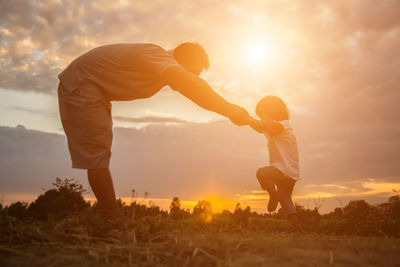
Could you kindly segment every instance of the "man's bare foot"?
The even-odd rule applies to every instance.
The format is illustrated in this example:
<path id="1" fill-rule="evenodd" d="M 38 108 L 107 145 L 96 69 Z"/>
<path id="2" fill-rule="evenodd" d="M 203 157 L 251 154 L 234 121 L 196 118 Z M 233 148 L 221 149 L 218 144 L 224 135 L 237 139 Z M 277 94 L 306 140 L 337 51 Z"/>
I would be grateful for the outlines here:
<path id="1" fill-rule="evenodd" d="M 113 210 L 104 209 L 100 209 L 100 211 L 103 217 L 108 221 L 109 221 L 114 228 L 129 228 L 130 225 L 132 225 L 132 219 L 129 219 L 124 213 L 122 209 L 118 208 Z"/>

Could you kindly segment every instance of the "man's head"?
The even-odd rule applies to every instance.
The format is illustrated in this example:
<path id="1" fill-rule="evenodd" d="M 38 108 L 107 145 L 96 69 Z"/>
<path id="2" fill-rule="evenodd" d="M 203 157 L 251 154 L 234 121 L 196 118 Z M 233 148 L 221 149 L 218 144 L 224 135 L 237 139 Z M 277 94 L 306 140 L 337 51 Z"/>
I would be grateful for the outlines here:
<path id="1" fill-rule="evenodd" d="M 272 119 L 277 121 L 288 120 L 289 118 L 289 113 L 288 109 L 286 105 L 282 99 L 276 96 L 266 96 L 259 101 L 256 107 L 256 114 L 262 119 L 268 117 Z"/>
<path id="2" fill-rule="evenodd" d="M 191 72 L 196 75 L 198 75 L 205 69 L 209 69 L 209 63 L 208 56 L 202 46 L 196 43 L 185 42 L 176 47 L 173 52 L 175 58 L 178 62 L 181 65 L 187 70 Z"/>

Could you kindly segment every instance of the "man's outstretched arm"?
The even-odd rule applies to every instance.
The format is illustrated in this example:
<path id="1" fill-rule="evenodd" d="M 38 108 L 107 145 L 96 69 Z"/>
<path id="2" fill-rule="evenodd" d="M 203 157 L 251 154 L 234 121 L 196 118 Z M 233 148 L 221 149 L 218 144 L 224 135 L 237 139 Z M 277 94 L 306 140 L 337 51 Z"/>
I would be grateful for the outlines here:
<path id="1" fill-rule="evenodd" d="M 172 88 L 191 100 L 198 105 L 203 108 L 220 114 L 228 118 L 237 125 L 248 125 L 248 112 L 243 108 L 227 101 L 210 87 L 207 82 L 195 75 L 179 67 L 170 67 L 164 73 L 164 78 L 166 83 Z"/>

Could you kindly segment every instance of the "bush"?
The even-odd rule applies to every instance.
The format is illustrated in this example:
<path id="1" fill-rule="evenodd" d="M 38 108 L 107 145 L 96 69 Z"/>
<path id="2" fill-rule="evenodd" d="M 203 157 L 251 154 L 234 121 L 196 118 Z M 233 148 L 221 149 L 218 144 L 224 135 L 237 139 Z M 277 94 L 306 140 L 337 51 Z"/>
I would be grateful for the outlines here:
<path id="1" fill-rule="evenodd" d="M 51 189 L 47 191 L 43 194 L 38 197 L 33 203 L 31 203 L 28 209 L 28 212 L 30 216 L 44 221 L 48 220 L 50 216 L 57 218 L 63 218 L 70 214 L 76 214 L 91 206 L 85 201 L 82 195 L 85 191 L 81 185 L 72 179 L 67 179 L 61 180 L 60 178 L 56 178 L 56 182 L 52 184 L 57 188 L 55 189 Z"/>
<path id="2" fill-rule="evenodd" d="M 18 202 L 13 203 L 5 208 L 3 212 L 8 215 L 14 217 L 18 219 L 24 219 L 28 217 L 29 216 L 28 211 L 28 203 L 18 201 Z"/>
<path id="3" fill-rule="evenodd" d="M 212 207 L 210 202 L 204 200 L 200 200 L 196 205 L 193 210 L 192 216 L 195 218 L 200 220 L 204 222 L 210 222 L 212 219 Z"/>
<path id="4" fill-rule="evenodd" d="M 250 214 L 251 216 L 251 208 L 248 206 L 244 209 L 241 208 L 240 203 L 237 203 L 235 209 L 233 216 L 236 223 L 236 224 L 246 226 L 248 225 Z"/>
<path id="5" fill-rule="evenodd" d="M 296 204 L 296 210 L 299 221 L 303 228 L 309 230 L 314 230 L 318 225 L 321 219 L 321 215 L 319 213 L 317 208 L 312 209 L 314 210 L 306 209 L 302 206 Z"/>
<path id="6" fill-rule="evenodd" d="M 174 219 L 175 220 L 189 218 L 190 216 L 190 212 L 181 208 L 181 205 L 180 200 L 178 197 L 174 197 L 171 202 L 170 207 L 170 212 L 169 214 L 170 218 Z"/>

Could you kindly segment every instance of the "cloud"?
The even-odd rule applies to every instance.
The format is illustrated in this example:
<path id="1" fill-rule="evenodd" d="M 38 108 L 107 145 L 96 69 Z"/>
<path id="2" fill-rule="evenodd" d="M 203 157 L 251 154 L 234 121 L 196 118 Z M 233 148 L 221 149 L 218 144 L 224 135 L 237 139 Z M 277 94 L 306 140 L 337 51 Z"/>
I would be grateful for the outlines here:
<path id="1" fill-rule="evenodd" d="M 0 65 L 2 70 L 0 87 L 19 90 L 31 90 L 49 93 L 55 93 L 58 73 L 73 59 L 91 48 L 102 44 L 124 42 L 155 42 L 170 47 L 184 40 L 199 41 L 204 44 L 211 56 L 213 74 L 209 75 L 213 83 L 222 82 L 225 86 L 236 80 L 238 85 L 230 89 L 240 94 L 240 86 L 255 87 L 259 97 L 264 92 L 259 81 L 252 85 L 247 76 L 245 80 L 239 76 L 246 76 L 242 64 L 237 64 L 238 56 L 232 48 L 239 40 L 253 34 L 267 36 L 270 42 L 277 42 L 283 50 L 278 53 L 281 63 L 276 65 L 269 75 L 263 75 L 264 85 L 276 85 L 273 78 L 280 80 L 283 90 L 298 90 L 311 81 L 319 86 L 328 86 L 333 87 L 330 92 L 337 94 L 337 90 L 348 91 L 351 86 L 360 87 L 392 80 L 399 74 L 397 57 L 392 55 L 400 41 L 399 26 L 400 10 L 398 1 L 367 1 L 303 2 L 252 1 L 248 3 L 233 3 L 229 1 L 209 1 L 200 5 L 181 0 L 172 5 L 167 1 L 136 1 L 127 3 L 103 1 L 3 1 L 1 8 L 0 38 L 2 46 Z M 224 23 L 220 23 L 222 13 Z M 349 97 L 354 94 L 350 90 Z M 236 100 L 243 96 L 237 95 Z"/>
<path id="2" fill-rule="evenodd" d="M 135 118 L 131 117 L 117 116 L 113 116 L 113 119 L 119 121 L 123 122 L 142 123 L 187 123 L 189 122 L 178 118 L 172 117 L 157 117 L 153 116 L 143 117 L 137 117 Z"/>
<path id="3" fill-rule="evenodd" d="M 398 1 L 352 1 L 318 2 L 252 1 L 248 3 L 225 1 L 210 1 L 200 5 L 179 0 L 172 5 L 167 1 L 136 1 L 127 3 L 103 1 L 4 1 L 0 9 L 2 20 L 0 27 L 0 87 L 5 89 L 31 91 L 55 94 L 57 86 L 57 76 L 73 59 L 92 48 L 103 44 L 125 42 L 154 42 L 169 48 L 183 41 L 199 41 L 210 54 L 211 68 L 204 76 L 216 90 L 230 101 L 250 107 L 267 94 L 275 94 L 283 96 L 290 106 L 301 107 L 314 115 L 319 113 L 320 119 L 331 120 L 342 119 L 343 123 L 351 124 L 384 118 L 389 124 L 396 120 L 399 110 L 396 100 L 400 98 L 400 72 L 398 50 L 400 43 L 400 10 Z M 251 36 L 262 37 L 278 48 L 273 66 L 257 74 L 246 71 L 238 48 L 243 40 Z M 224 23 L 220 23 L 222 14 Z"/>
<path id="4" fill-rule="evenodd" d="M 0 87 L 5 89 L 55 94 L 57 86 L 57 75 L 76 57 L 94 47 L 104 44 L 126 42 L 153 42 L 169 48 L 183 41 L 198 41 L 204 46 L 210 56 L 211 68 L 203 77 L 223 96 L 252 110 L 261 97 L 271 94 L 282 96 L 291 109 L 292 121 L 300 146 L 301 170 L 304 184 L 340 184 L 350 181 L 374 178 L 395 182 L 400 178 L 399 135 L 400 63 L 399 59 L 400 35 L 400 1 L 392 1 L 263 1 L 234 2 L 230 1 L 204 1 L 201 5 L 183 0 L 171 1 L 131 1 L 126 4 L 120 1 L 15 1 L 0 1 Z M 215 124 L 196 125 L 185 113 L 180 118 L 177 112 L 167 118 L 145 117 L 143 110 L 171 108 L 171 104 L 188 108 L 165 91 L 151 99 L 154 106 L 142 104 L 129 106 L 137 117 L 113 116 L 117 122 L 158 123 L 140 130 L 115 128 L 114 154 L 115 174 L 125 187 L 130 185 L 127 173 L 146 178 L 133 181 L 145 189 L 149 180 L 157 185 L 155 191 L 160 195 L 162 186 L 169 188 L 165 181 L 175 184 L 178 192 L 184 194 L 184 188 L 190 188 L 192 181 L 198 179 L 208 185 L 194 184 L 199 188 L 226 187 L 216 182 L 216 177 L 233 186 L 229 191 L 251 190 L 256 184 L 244 183 L 246 177 L 266 160 L 265 139 L 241 130 Z M 248 38 L 262 38 L 273 47 L 274 57 L 268 68 L 262 69 L 257 73 L 249 72 L 242 62 L 240 44 Z M 28 107 L 15 108 L 40 115 L 50 114 Z M 58 164 L 61 171 L 68 167 L 66 153 Z M 208 159 L 219 156 L 225 165 L 217 164 Z M 252 150 L 242 143 L 244 139 L 252 139 Z M 155 166 L 148 169 L 134 169 L 136 162 L 141 166 Z M 136 159 L 131 163 L 118 165 L 128 158 Z M 229 166 L 225 154 L 234 156 Z M 33 151 L 44 151 L 29 142 Z M 209 145 L 201 140 L 220 140 Z M 244 135 L 232 141 L 238 131 Z M 241 170 L 228 172 L 233 166 Z M 172 156 L 165 151 L 176 151 Z"/>
<path id="5" fill-rule="evenodd" d="M 33 109 L 19 106 L 12 106 L 11 109 L 18 111 L 19 111 L 36 114 L 43 116 L 50 117 L 55 117 L 56 115 L 55 113 L 50 111 L 46 110 Z"/>
<path id="6" fill-rule="evenodd" d="M 260 202 L 253 205 L 265 205 L 265 194 L 261 192 L 255 178 L 255 173 L 258 168 L 267 164 L 267 149 L 265 137 L 245 127 L 236 127 L 224 121 L 204 124 L 190 123 L 172 125 L 160 124 L 148 126 L 140 129 L 130 128 L 114 128 L 114 138 L 112 152 L 111 169 L 118 196 L 129 196 L 133 187 L 138 192 L 150 191 L 152 198 L 169 199 L 174 196 L 193 201 L 213 196 L 233 201 L 253 201 L 255 194 Z M 72 170 L 65 136 L 26 129 L 22 125 L 16 128 L 0 127 L 0 167 L 2 171 L 0 186 L 5 194 L 39 193 L 43 187 L 48 189 L 55 177 L 63 177 L 78 178 L 87 188 L 86 173 L 81 170 Z M 392 172 L 398 176 L 388 177 L 384 174 L 371 177 L 370 173 L 392 168 L 394 161 L 374 161 L 374 159 L 354 158 L 350 162 L 343 161 L 343 165 L 338 168 L 336 162 L 328 162 L 332 159 L 328 155 L 326 160 L 317 160 L 307 157 L 301 158 L 302 179 L 295 187 L 295 197 L 301 204 L 319 196 L 335 200 L 336 196 L 347 200 L 360 198 L 381 200 L 387 197 L 399 182 L 400 172 Z M 343 173 L 352 173 L 356 168 L 359 179 L 350 181 L 342 178 Z M 348 159 L 352 156 L 352 151 L 344 150 L 339 156 Z M 324 153 L 325 147 L 320 147 L 319 153 Z"/>

